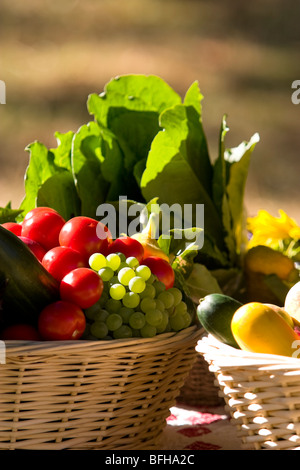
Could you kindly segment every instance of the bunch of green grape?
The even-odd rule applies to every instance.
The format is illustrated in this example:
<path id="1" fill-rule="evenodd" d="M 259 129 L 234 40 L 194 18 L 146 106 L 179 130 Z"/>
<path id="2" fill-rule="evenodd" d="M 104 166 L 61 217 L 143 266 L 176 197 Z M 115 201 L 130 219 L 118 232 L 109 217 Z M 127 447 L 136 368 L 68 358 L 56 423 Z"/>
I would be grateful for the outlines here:
<path id="1" fill-rule="evenodd" d="M 135 337 L 150 338 L 162 333 L 170 331 L 179 331 L 190 326 L 192 319 L 186 304 L 183 300 L 182 292 L 176 287 L 166 289 L 165 285 L 154 276 L 148 266 L 142 264 L 134 257 L 127 258 L 121 253 L 113 253 L 106 256 L 100 253 L 94 253 L 89 260 L 89 264 L 92 269 L 99 273 L 103 281 L 104 287 L 100 300 L 91 307 L 85 310 L 87 321 L 87 329 L 83 339 L 115 339 Z"/>

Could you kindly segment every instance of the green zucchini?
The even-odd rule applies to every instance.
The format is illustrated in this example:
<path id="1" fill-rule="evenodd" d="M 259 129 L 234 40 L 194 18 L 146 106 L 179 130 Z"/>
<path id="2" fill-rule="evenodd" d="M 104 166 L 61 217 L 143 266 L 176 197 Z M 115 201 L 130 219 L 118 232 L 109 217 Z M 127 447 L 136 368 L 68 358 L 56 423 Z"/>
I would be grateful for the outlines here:
<path id="1" fill-rule="evenodd" d="M 42 265 L 36 257 L 17 235 L 0 226 L 0 299 L 1 303 L 0 314 L 0 324 L 3 325 L 21 322 L 33 324 L 37 324 L 37 320 L 41 311 L 46 305 L 59 299 L 59 287 L 58 283 Z"/>
<path id="2" fill-rule="evenodd" d="M 239 349 L 240 348 L 234 338 L 231 329 L 231 320 L 236 310 L 242 305 L 240 302 L 233 298 L 223 294 L 216 293 L 214 294 L 210 294 L 201 299 L 197 308 L 197 315 L 200 323 L 207 332 L 223 343 Z"/>

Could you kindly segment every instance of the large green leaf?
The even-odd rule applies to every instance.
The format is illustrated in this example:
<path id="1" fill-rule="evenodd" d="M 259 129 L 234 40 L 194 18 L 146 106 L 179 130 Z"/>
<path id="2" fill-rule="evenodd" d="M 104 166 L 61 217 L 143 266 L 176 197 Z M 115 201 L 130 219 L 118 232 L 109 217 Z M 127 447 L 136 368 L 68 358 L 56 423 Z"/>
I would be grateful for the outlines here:
<path id="1" fill-rule="evenodd" d="M 136 112 L 136 119 L 139 120 L 139 112 L 145 112 L 158 116 L 165 109 L 177 103 L 181 103 L 181 98 L 164 80 L 157 76 L 153 75 L 129 75 L 131 74 L 113 78 L 105 85 L 104 90 L 101 94 L 91 94 L 88 99 L 88 109 L 98 122 L 105 127 L 110 128 L 110 122 L 117 113 L 127 110 Z"/>
<path id="2" fill-rule="evenodd" d="M 249 142 L 243 142 L 236 148 L 227 149 L 225 143 L 226 136 L 229 130 L 226 120 L 226 116 L 224 116 L 221 125 L 219 141 L 219 154 L 217 159 L 214 164 L 212 183 L 214 202 L 222 219 L 224 230 L 224 239 L 231 262 L 235 263 L 235 259 L 238 255 L 241 249 L 245 232 L 244 193 L 249 167 L 251 154 L 256 144 L 259 140 L 259 134 L 253 135 Z"/>
<path id="3" fill-rule="evenodd" d="M 172 105 L 181 102 L 181 98 L 167 83 L 157 76 L 133 75 L 126 75 L 110 81 L 100 95 L 94 94 L 90 95 L 88 101 L 88 109 L 100 126 L 108 129 L 116 136 L 123 155 L 123 178 L 127 181 L 126 194 L 128 198 L 137 200 L 142 198 L 140 187 L 140 180 L 146 164 L 146 159 L 153 139 L 159 130 L 159 116 L 162 111 Z"/>
<path id="4" fill-rule="evenodd" d="M 104 159 L 101 153 L 101 134 L 99 126 L 96 123 L 92 122 L 82 126 L 74 136 L 72 148 L 72 167 L 73 175 L 76 187 L 81 203 L 81 214 L 85 216 L 95 217 L 97 206 L 105 201 L 109 185 L 103 176 L 101 169 L 101 163 Z"/>
<path id="5" fill-rule="evenodd" d="M 237 147 L 226 150 L 224 156 L 228 169 L 228 181 L 226 189 L 228 197 L 228 202 L 232 220 L 232 232 L 236 239 L 236 253 L 240 252 L 245 241 L 246 232 L 245 228 L 246 224 L 246 218 L 244 202 L 244 196 L 250 161 L 251 155 L 256 145 L 259 141 L 259 136 L 256 132 L 248 142 L 243 142 Z"/>
<path id="6" fill-rule="evenodd" d="M 25 216 L 27 212 L 36 206 L 37 195 L 40 188 L 45 181 L 59 170 L 54 162 L 55 156 L 45 145 L 37 141 L 28 146 L 26 149 L 30 154 L 29 164 L 25 174 L 25 197 L 21 203 L 20 208 Z"/>
<path id="7" fill-rule="evenodd" d="M 194 216 L 197 204 L 204 204 L 205 229 L 214 234 L 220 245 L 222 245 L 222 227 L 221 220 L 210 196 L 210 176 L 211 168 L 209 163 L 205 141 L 202 136 L 203 130 L 199 115 L 194 107 L 181 104 L 168 109 L 162 113 L 160 121 L 162 129 L 154 139 L 148 156 L 146 168 L 141 181 L 142 193 L 146 200 L 158 197 L 160 204 L 164 203 L 170 206 L 179 203 L 183 208 L 185 204 L 193 205 Z M 199 226 L 193 219 L 191 226 Z"/>
<path id="8" fill-rule="evenodd" d="M 21 203 L 20 208 L 22 211 L 22 217 L 26 215 L 26 213 L 38 204 L 37 200 L 40 189 L 45 182 L 54 175 L 63 171 L 70 171 L 71 165 L 71 145 L 73 137 L 73 132 L 71 131 L 64 134 L 58 132 L 55 134 L 57 141 L 57 147 L 49 150 L 45 145 L 40 142 L 36 141 L 26 147 L 26 149 L 29 153 L 29 161 L 25 175 L 25 195 Z M 61 193 L 60 196 L 55 194 L 55 187 L 54 189 L 54 193 L 51 197 L 51 204 L 55 204 L 56 208 L 60 206 L 59 197 L 63 197 Z"/>
<path id="9" fill-rule="evenodd" d="M 47 179 L 38 190 L 37 199 L 37 206 L 44 206 L 51 207 L 60 213 L 65 220 L 68 220 L 73 217 L 81 215 L 81 204 L 74 183 L 72 173 L 66 170 L 64 171 L 59 171 Z"/>

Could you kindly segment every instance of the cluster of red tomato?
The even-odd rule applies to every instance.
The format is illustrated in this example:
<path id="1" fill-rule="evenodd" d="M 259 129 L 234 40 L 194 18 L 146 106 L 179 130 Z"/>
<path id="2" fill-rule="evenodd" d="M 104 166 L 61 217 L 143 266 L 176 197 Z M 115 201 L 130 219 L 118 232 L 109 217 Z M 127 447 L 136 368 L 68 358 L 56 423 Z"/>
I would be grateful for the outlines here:
<path id="1" fill-rule="evenodd" d="M 104 224 L 92 218 L 84 216 L 74 217 L 67 221 L 54 209 L 43 207 L 39 207 L 28 212 L 22 223 L 7 223 L 2 225 L 18 236 L 36 256 L 48 272 L 58 281 L 60 300 L 46 306 L 39 315 L 37 332 L 31 325 L 12 326 L 3 339 L 24 339 L 61 340 L 80 339 L 85 331 L 86 321 L 84 310 L 95 304 L 101 297 L 103 290 L 103 282 L 99 274 L 89 267 L 89 259 L 92 254 L 97 253 L 109 254 L 119 252 L 123 253 L 126 257 L 133 256 L 141 262 L 144 255 L 144 248 L 140 242 L 127 236 L 121 237 L 113 241 L 110 232 Z M 161 259 L 147 258 L 148 264 L 152 272 L 163 282 L 170 285 L 174 282 L 174 273 L 170 265 Z"/>

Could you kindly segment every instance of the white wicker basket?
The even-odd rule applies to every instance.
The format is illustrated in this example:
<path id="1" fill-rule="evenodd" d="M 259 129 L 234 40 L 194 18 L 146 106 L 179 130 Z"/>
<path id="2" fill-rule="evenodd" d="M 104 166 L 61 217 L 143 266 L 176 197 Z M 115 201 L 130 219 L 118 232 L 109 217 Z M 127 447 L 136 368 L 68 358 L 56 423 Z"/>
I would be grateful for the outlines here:
<path id="1" fill-rule="evenodd" d="M 241 440 L 242 448 L 252 450 L 300 450 L 300 359 L 274 355 L 250 353 L 224 345 L 209 335 L 199 340 L 196 349 L 205 359 L 209 365 L 209 369 L 214 373 L 221 393 L 224 397 L 226 404 L 232 417 L 232 422 L 236 427 Z"/>

